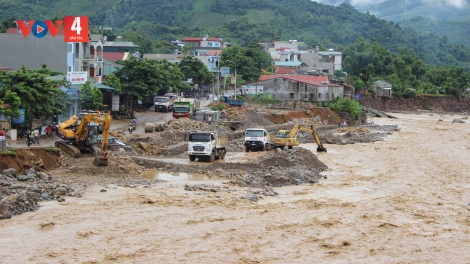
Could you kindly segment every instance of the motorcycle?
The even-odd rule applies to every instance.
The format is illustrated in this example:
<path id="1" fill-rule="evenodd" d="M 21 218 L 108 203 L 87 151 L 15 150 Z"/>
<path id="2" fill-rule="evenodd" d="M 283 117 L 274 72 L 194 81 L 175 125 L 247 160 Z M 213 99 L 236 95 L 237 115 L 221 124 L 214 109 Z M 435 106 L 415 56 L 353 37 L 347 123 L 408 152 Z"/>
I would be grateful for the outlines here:
<path id="1" fill-rule="evenodd" d="M 134 130 L 135 132 L 136 126 L 135 125 L 130 124 L 128 130 L 131 135 Z"/>

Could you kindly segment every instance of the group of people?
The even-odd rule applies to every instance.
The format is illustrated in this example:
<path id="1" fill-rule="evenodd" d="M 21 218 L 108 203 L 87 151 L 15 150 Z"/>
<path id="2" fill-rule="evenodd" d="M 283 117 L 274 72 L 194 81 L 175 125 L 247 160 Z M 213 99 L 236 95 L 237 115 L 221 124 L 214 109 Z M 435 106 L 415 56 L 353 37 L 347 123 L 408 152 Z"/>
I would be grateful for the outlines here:
<path id="1" fill-rule="evenodd" d="M 338 128 L 345 127 L 347 127 L 347 122 L 345 121 L 343 122 L 338 122 Z"/>
<path id="2" fill-rule="evenodd" d="M 53 122 L 53 123 L 47 126 L 46 127 L 44 132 L 43 134 L 43 130 L 42 126 L 38 126 L 35 128 L 28 129 L 26 135 L 28 147 L 32 146 L 31 145 L 31 144 L 35 144 L 40 145 L 40 137 L 43 135 L 49 137 L 57 130 L 57 126 L 55 122 Z"/>

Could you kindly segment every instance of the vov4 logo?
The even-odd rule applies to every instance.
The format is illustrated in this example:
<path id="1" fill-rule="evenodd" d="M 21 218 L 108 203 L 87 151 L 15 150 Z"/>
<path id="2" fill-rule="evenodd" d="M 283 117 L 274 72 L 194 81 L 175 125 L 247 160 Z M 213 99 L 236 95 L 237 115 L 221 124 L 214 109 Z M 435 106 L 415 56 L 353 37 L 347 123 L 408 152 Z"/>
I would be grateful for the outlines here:
<path id="1" fill-rule="evenodd" d="M 46 36 L 49 31 L 54 39 L 56 37 L 63 23 L 64 33 L 64 42 L 88 42 L 88 16 L 66 16 L 63 21 L 61 20 L 56 20 L 57 27 L 52 20 L 38 21 L 28 20 L 28 25 L 22 20 L 15 20 L 22 33 L 25 38 L 31 33 L 37 38 L 42 38 Z"/>

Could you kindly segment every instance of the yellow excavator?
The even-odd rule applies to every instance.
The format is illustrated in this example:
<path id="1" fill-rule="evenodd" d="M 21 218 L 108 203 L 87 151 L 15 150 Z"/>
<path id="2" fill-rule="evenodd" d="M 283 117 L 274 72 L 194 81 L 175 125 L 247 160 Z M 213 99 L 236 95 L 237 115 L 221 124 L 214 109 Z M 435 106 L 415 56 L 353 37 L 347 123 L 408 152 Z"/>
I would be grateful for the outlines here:
<path id="1" fill-rule="evenodd" d="M 55 146 L 75 158 L 81 157 L 81 151 L 87 151 L 92 153 L 96 156 L 93 162 L 95 166 L 108 166 L 107 151 L 111 119 L 111 115 L 108 113 L 104 115 L 100 113 L 86 113 L 81 116 L 81 120 L 78 116 L 73 116 L 68 120 L 59 125 L 56 134 L 64 141 L 56 141 Z M 98 138 L 98 134 L 102 134 L 102 141 L 101 148 L 96 145 L 99 143 Z M 102 133 L 99 132 L 99 126 L 102 125 L 103 129 Z"/>
<path id="2" fill-rule="evenodd" d="M 286 146 L 291 149 L 295 146 L 299 146 L 299 142 L 297 140 L 298 135 L 300 131 L 311 132 L 314 139 L 317 144 L 317 152 L 327 152 L 327 150 L 322 144 L 319 137 L 316 129 L 314 125 L 312 125 L 309 127 L 296 124 L 292 130 L 279 130 L 275 137 L 274 144 L 274 148 L 283 148 Z"/>

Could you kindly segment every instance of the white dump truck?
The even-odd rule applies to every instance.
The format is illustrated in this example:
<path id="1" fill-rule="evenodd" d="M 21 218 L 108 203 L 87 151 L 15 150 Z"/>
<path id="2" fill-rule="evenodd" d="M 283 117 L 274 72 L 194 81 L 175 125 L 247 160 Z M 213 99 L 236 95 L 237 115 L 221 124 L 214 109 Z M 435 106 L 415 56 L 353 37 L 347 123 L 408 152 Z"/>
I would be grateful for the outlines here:
<path id="1" fill-rule="evenodd" d="M 245 151 L 248 152 L 251 150 L 260 150 L 264 151 L 273 149 L 274 143 L 275 135 L 270 133 L 265 129 L 261 128 L 247 128 L 245 132 L 245 140 L 244 145 L 245 147 Z"/>
<path id="2" fill-rule="evenodd" d="M 172 110 L 174 105 L 174 99 L 170 97 L 161 96 L 157 96 L 154 101 L 156 102 L 154 104 L 155 112 L 159 112 L 161 110 L 167 112 Z"/>
<path id="3" fill-rule="evenodd" d="M 199 161 L 207 161 L 212 162 L 219 159 L 224 159 L 226 153 L 227 137 L 218 137 L 216 132 L 190 132 L 189 135 L 188 150 L 188 154 L 190 161 L 195 161 L 197 157 Z"/>

